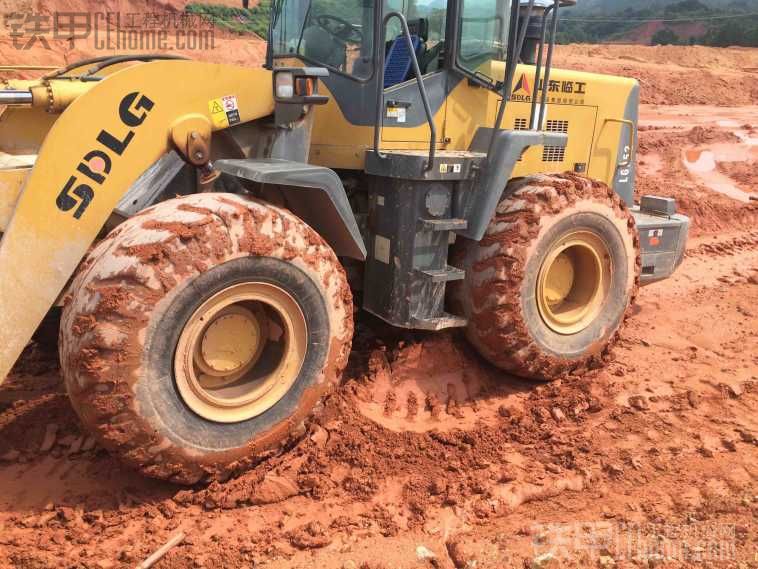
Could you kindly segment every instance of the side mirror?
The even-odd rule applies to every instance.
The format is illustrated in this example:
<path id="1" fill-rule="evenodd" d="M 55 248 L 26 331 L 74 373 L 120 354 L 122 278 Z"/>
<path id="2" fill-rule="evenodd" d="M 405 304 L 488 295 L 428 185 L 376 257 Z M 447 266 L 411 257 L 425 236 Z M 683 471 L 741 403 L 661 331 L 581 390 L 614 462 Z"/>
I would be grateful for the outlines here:
<path id="1" fill-rule="evenodd" d="M 280 126 L 297 120 L 304 114 L 307 105 L 322 105 L 327 103 L 330 98 L 318 94 L 318 84 L 319 78 L 328 77 L 328 70 L 324 68 L 309 67 L 293 68 L 284 67 L 275 69 L 273 76 L 273 82 L 275 106 L 275 125 Z"/>

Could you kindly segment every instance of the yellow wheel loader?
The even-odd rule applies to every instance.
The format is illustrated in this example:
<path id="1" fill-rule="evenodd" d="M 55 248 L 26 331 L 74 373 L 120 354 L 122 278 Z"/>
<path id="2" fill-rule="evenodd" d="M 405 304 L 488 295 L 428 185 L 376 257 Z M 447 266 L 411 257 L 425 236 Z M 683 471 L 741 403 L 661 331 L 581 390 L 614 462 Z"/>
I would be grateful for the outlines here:
<path id="1" fill-rule="evenodd" d="M 5 378 L 51 307 L 62 306 L 59 347 L 62 372 L 74 409 L 105 447 L 147 475 L 187 483 L 228 476 L 287 443 L 338 380 L 349 355 L 353 329 L 353 292 L 360 308 L 397 327 L 431 331 L 460 327 L 479 352 L 494 365 L 521 376 L 545 380 L 603 365 L 640 285 L 669 277 L 682 259 L 689 225 L 670 199 L 634 195 L 639 85 L 629 79 L 553 69 L 552 60 L 559 15 L 574 0 L 276 0 L 272 8 L 266 65 L 262 68 L 226 66 L 157 55 L 104 57 L 79 62 L 30 80 L 5 80 L 0 99 L 0 281 L 0 378 Z"/>

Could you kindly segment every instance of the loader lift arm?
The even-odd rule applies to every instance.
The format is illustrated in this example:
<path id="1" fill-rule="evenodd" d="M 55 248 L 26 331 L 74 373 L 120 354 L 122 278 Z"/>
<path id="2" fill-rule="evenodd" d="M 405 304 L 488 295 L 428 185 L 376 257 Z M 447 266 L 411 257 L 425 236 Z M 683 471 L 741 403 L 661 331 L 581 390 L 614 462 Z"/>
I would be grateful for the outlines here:
<path id="1" fill-rule="evenodd" d="M 208 101 L 236 92 L 241 122 L 272 115 L 275 105 L 271 91 L 238 91 L 239 86 L 271 82 L 271 72 L 264 69 L 250 69 L 188 61 L 151 61 L 123 68 L 95 83 L 72 102 L 53 124 L 42 145 L 34 167 L 28 175 L 0 244 L 0 382 L 4 379 L 48 310 L 53 305 L 121 198 L 142 174 L 171 149 L 170 132 L 173 124 L 189 115 L 209 116 Z M 188 82 L 196 86 L 194 90 L 177 91 L 175 86 Z"/>

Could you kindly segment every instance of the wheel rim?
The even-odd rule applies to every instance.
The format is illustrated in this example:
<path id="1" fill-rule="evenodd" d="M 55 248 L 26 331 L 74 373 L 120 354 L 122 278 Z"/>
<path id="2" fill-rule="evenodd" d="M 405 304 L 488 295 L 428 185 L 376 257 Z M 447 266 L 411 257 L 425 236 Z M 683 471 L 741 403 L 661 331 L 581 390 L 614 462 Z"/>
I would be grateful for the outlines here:
<path id="1" fill-rule="evenodd" d="M 191 410 L 208 420 L 225 423 L 244 421 L 264 413 L 282 399 L 296 381 L 304 361 L 307 348 L 307 327 L 305 318 L 298 304 L 286 291 L 270 283 L 255 282 L 238 284 L 223 290 L 204 302 L 191 316 L 181 334 L 176 349 L 174 364 L 176 383 L 181 397 Z"/>
<path id="2" fill-rule="evenodd" d="M 608 294 L 611 273 L 610 254 L 607 245 L 599 236 L 588 231 L 577 231 L 566 236 L 556 243 L 547 255 L 541 266 L 537 284 L 537 299 L 540 315 L 547 326 L 557 333 L 568 335 L 577 333 L 588 327 L 601 311 Z"/>

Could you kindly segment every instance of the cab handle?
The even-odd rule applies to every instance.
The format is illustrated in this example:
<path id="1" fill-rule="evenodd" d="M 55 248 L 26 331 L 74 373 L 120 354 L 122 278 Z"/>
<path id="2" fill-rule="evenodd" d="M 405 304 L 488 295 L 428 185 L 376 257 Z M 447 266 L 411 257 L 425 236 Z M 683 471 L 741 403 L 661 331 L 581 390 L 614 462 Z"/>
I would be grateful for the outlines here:
<path id="1" fill-rule="evenodd" d="M 635 155 L 635 137 L 637 126 L 634 121 L 629 119 L 611 118 L 605 118 L 604 124 L 608 122 L 620 123 L 620 124 L 628 126 L 629 158 L 626 160 L 617 164 L 618 167 L 624 168 L 630 166 Z"/>

